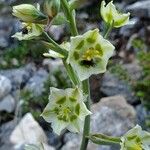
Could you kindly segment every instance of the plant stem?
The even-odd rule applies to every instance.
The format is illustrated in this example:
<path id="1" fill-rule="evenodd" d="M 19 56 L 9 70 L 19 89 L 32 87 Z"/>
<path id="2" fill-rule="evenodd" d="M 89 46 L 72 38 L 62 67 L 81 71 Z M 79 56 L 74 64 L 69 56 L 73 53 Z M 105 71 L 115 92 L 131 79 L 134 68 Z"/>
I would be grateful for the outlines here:
<path id="1" fill-rule="evenodd" d="M 78 78 L 74 72 L 73 67 L 72 69 L 71 65 L 66 63 L 66 60 L 63 60 L 63 63 L 71 80 L 74 86 L 76 86 L 80 84 Z"/>
<path id="2" fill-rule="evenodd" d="M 62 5 L 66 16 L 70 23 L 70 27 L 72 36 L 76 36 L 78 35 L 77 26 L 76 28 L 76 23 L 75 19 L 74 10 L 70 10 L 68 2 L 65 0 L 60 1 L 62 2 Z M 86 150 L 87 148 L 88 143 L 89 139 L 86 137 L 89 135 L 90 129 L 90 115 L 89 115 L 85 118 L 84 125 L 83 134 L 82 141 L 81 145 L 80 150 Z M 82 82 L 82 89 L 84 94 L 87 95 L 88 95 L 87 101 L 85 103 L 88 110 L 90 110 L 90 95 L 89 80 L 86 80 Z M 76 76 L 73 71 L 72 66 L 68 71 L 68 72 L 70 71 L 71 72 Z M 66 70 L 67 68 L 69 66 L 66 66 Z M 71 68 L 72 70 L 72 71 L 70 70 Z"/>
<path id="3" fill-rule="evenodd" d="M 77 30 L 75 18 L 74 11 L 72 10 L 70 10 L 68 2 L 65 0 L 61 0 L 64 11 L 67 18 L 69 20 L 71 32 L 72 36 L 74 36 L 78 35 L 78 31 Z"/>
<path id="4" fill-rule="evenodd" d="M 105 31 L 103 37 L 104 35 L 104 37 L 106 40 L 113 27 L 113 22 L 112 25 L 107 25 L 107 27 Z"/>
<path id="5" fill-rule="evenodd" d="M 68 54 L 67 50 L 64 49 L 59 46 L 59 44 L 58 44 L 45 32 L 43 32 L 43 33 L 46 38 L 47 39 L 49 39 L 47 40 L 55 46 L 55 49 L 52 50 L 58 53 L 61 54 L 66 57 L 68 56 Z"/>
<path id="6" fill-rule="evenodd" d="M 87 148 L 88 143 L 89 139 L 86 137 L 89 135 L 90 131 L 90 115 L 89 115 L 85 118 L 84 125 L 83 134 L 82 141 L 81 145 L 80 150 L 86 150 Z M 90 100 L 91 102 L 90 97 L 90 91 L 89 84 L 89 80 L 84 80 L 82 83 L 82 89 L 84 94 L 88 95 L 87 100 L 85 103 L 88 110 L 90 111 Z"/>
<path id="7" fill-rule="evenodd" d="M 101 145 L 109 145 L 116 144 L 120 144 L 121 140 L 121 138 L 119 137 L 115 137 L 109 136 L 102 134 L 95 134 L 91 135 L 88 137 L 93 143 Z"/>

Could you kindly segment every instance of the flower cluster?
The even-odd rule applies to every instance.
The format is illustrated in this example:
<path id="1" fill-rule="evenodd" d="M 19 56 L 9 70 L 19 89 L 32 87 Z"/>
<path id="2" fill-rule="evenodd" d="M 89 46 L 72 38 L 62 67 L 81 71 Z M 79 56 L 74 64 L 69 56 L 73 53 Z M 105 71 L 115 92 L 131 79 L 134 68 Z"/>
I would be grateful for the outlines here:
<path id="1" fill-rule="evenodd" d="M 71 131 L 74 132 L 80 132 L 83 127 L 84 120 L 86 116 L 91 114 L 91 112 L 87 110 L 86 106 L 85 106 L 84 102 L 86 98 L 78 88 L 73 89 L 69 88 L 64 90 L 53 88 L 50 89 L 51 93 L 49 97 L 49 102 L 44 110 L 42 114 L 42 116 L 47 122 L 51 122 L 52 123 L 52 127 L 55 133 L 60 134 L 62 130 L 66 128 Z"/>
<path id="2" fill-rule="evenodd" d="M 58 58 L 62 59 L 66 68 L 67 72 L 69 76 L 73 82 L 74 88 L 62 89 L 64 90 L 51 87 L 50 90 L 49 102 L 41 115 L 46 121 L 50 123 L 55 133 L 60 134 L 62 130 L 67 129 L 73 132 L 81 132 L 83 128 L 85 119 L 89 121 L 91 120 L 87 117 L 92 113 L 88 110 L 90 102 L 85 100 L 89 99 L 90 93 L 88 96 L 88 84 L 87 79 L 94 74 L 105 73 L 108 61 L 113 54 L 115 48 L 106 38 L 108 34 L 109 29 L 121 27 L 127 24 L 129 19 L 130 13 L 122 14 L 118 11 L 112 1 L 107 4 L 102 0 L 100 13 L 102 17 L 108 28 L 108 31 L 104 34 L 100 33 L 99 29 L 96 29 L 88 31 L 82 35 L 77 35 L 78 34 L 75 23 L 75 13 L 74 8 L 78 7 L 81 2 L 84 3 L 84 0 L 72 0 L 68 2 L 67 0 L 44 0 L 44 13 L 41 12 L 39 5 L 35 6 L 28 4 L 24 4 L 13 7 L 13 15 L 19 18 L 22 22 L 23 27 L 21 32 L 17 32 L 15 35 L 11 36 L 17 38 L 20 40 L 27 40 L 38 39 L 42 40 L 49 49 L 49 53 L 44 53 L 44 56 Z M 105 142 L 110 144 L 111 139 L 115 143 L 117 142 L 121 144 L 121 150 L 150 150 L 150 135 L 147 131 L 142 131 L 141 127 L 137 126 L 123 136 L 120 140 L 113 138 L 112 139 L 105 135 L 105 140 L 103 135 L 98 137 L 103 137 L 103 140 L 100 139 L 100 143 Z M 69 42 L 64 42 L 60 45 L 55 42 L 47 33 L 52 24 L 61 24 L 65 22 L 70 25 L 70 29 L 73 28 L 71 33 L 76 36 L 71 37 Z M 88 121 L 88 126 L 85 122 L 85 127 L 84 134 L 89 132 L 89 127 L 90 125 Z M 64 12 L 64 18 L 58 15 L 63 8 Z M 88 135 L 84 135 L 83 142 L 83 146 L 86 142 L 85 141 Z"/>

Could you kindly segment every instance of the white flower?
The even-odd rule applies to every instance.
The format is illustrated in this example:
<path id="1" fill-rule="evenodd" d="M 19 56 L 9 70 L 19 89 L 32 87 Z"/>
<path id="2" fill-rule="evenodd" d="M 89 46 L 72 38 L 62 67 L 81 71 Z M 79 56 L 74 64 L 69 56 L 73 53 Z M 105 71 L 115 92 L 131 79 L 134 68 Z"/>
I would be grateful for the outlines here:
<path id="1" fill-rule="evenodd" d="M 34 39 L 38 37 L 42 34 L 43 30 L 41 26 L 41 25 L 30 23 L 23 23 L 23 28 L 21 32 L 19 32 L 15 33 L 12 37 L 16 38 L 21 41 L 22 40 L 29 40 Z"/>
<path id="2" fill-rule="evenodd" d="M 114 25 L 112 26 L 117 28 L 123 26 L 127 24 L 129 20 L 130 13 L 122 14 L 119 12 L 117 10 L 114 4 L 113 5 L 113 1 L 110 2 L 106 5 L 105 1 L 102 1 L 101 6 L 101 11 L 100 9 L 101 15 L 102 17 L 105 22 L 110 25 Z"/>
<path id="3" fill-rule="evenodd" d="M 48 122 L 50 122 L 52 123 L 52 127 L 55 133 L 60 134 L 62 130 L 66 128 L 70 131 L 75 132 L 79 132 L 82 130 L 84 122 L 84 120 L 86 116 L 91 114 L 91 112 L 87 110 L 87 109 L 83 101 L 86 99 L 86 98 L 78 88 L 73 89 L 71 88 L 66 89 L 64 90 L 53 88 L 50 89 L 51 93 L 49 97 L 49 102 L 43 112 L 41 116 Z"/>
<path id="4" fill-rule="evenodd" d="M 103 73 L 106 71 L 106 67 L 109 59 L 112 55 L 115 48 L 114 47 L 109 41 L 103 38 L 100 34 L 98 29 L 94 29 L 96 30 L 91 30 L 82 35 L 76 36 L 77 37 L 72 37 L 71 40 L 69 54 L 67 61 L 67 62 L 71 64 L 72 67 L 76 72 L 80 80 L 82 81 L 88 78 L 93 74 L 96 74 Z"/>
<path id="5" fill-rule="evenodd" d="M 121 150 L 150 150 L 150 133 L 147 132 L 142 130 L 142 128 L 138 125 L 136 126 L 125 134 L 121 139 L 122 143 L 121 141 Z"/>

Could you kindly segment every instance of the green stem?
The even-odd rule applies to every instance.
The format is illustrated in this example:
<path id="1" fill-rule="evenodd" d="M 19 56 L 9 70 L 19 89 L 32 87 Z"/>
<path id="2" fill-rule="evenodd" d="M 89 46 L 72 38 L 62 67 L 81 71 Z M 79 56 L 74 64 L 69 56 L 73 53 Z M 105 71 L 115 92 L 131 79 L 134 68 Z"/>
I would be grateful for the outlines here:
<path id="1" fill-rule="evenodd" d="M 72 36 L 77 36 L 78 34 L 75 18 L 74 13 L 73 15 L 74 11 L 73 13 L 74 10 L 70 10 L 68 2 L 65 0 L 60 1 L 62 2 L 62 5 L 66 16 L 70 23 L 70 27 Z M 81 145 L 80 150 L 86 150 L 87 148 L 88 143 L 89 139 L 86 137 L 89 135 L 90 131 L 90 115 L 89 115 L 85 118 L 84 125 L 83 134 L 82 141 Z M 82 89 L 84 94 L 88 95 L 87 101 L 85 103 L 88 110 L 90 110 L 90 93 L 89 84 L 89 80 L 86 80 L 82 82 Z M 73 73 L 74 75 L 72 76 L 76 76 L 73 71 L 72 69 L 72 72 L 69 68 L 68 73 L 69 71 Z M 68 66 L 65 67 L 68 68 Z"/>
<path id="2" fill-rule="evenodd" d="M 104 36 L 105 39 L 107 39 L 109 34 L 111 31 L 113 27 L 113 23 L 112 25 L 105 25 L 107 26 L 106 31 L 105 31 L 103 36 Z"/>
<path id="3" fill-rule="evenodd" d="M 74 86 L 76 86 L 80 84 L 79 81 L 79 80 L 75 73 L 74 72 L 73 67 L 72 69 L 71 65 L 66 63 L 66 60 L 63 60 L 63 63 L 71 80 Z"/>
<path id="4" fill-rule="evenodd" d="M 90 115 L 89 115 L 85 118 L 84 125 L 83 134 L 82 141 L 81 145 L 80 150 L 86 150 L 87 148 L 89 139 L 86 137 L 89 135 L 90 131 Z M 90 100 L 91 102 L 90 97 L 90 91 L 89 84 L 89 80 L 85 80 L 82 82 L 82 86 L 83 92 L 84 94 L 88 95 L 87 101 L 85 103 L 88 110 L 90 111 Z"/>
<path id="5" fill-rule="evenodd" d="M 88 137 L 93 143 L 101 145 L 109 145 L 116 144 L 120 144 L 121 140 L 120 137 L 115 137 L 109 136 L 102 134 L 94 134 L 92 135 L 91 135 Z"/>
<path id="6" fill-rule="evenodd" d="M 59 44 L 58 44 L 45 32 L 43 32 L 43 33 L 46 38 L 47 39 L 49 39 L 47 40 L 55 46 L 55 49 L 53 49 L 54 51 L 60 54 L 61 54 L 66 57 L 68 56 L 68 54 L 67 50 L 64 49 L 59 46 Z"/>
<path id="7" fill-rule="evenodd" d="M 61 0 L 64 11 L 67 18 L 69 20 L 71 32 L 72 36 L 74 36 L 78 35 L 78 31 L 77 30 L 75 18 L 73 10 L 71 10 L 67 1 L 65 0 Z"/>

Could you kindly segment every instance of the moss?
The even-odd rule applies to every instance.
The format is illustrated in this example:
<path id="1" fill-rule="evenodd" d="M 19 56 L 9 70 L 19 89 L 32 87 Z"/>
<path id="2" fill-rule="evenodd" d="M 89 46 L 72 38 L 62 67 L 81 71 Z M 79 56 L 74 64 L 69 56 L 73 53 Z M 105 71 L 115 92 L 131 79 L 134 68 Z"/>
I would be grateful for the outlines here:
<path id="1" fill-rule="evenodd" d="M 0 69 L 8 69 L 16 67 L 14 68 L 16 68 L 26 64 L 27 62 L 32 60 L 37 63 L 41 63 L 43 58 L 43 53 L 46 52 L 46 48 L 40 43 L 39 42 L 35 43 L 34 41 L 21 41 L 23 42 L 19 42 L 19 43 L 16 47 L 7 49 L 5 51 L 1 56 L 1 58 L 5 63 L 3 64 L 2 62 L 0 65 Z M 13 63 L 14 58 L 17 62 L 18 63 Z"/>
<path id="2" fill-rule="evenodd" d="M 142 75 L 141 80 L 138 80 L 134 87 L 137 95 L 148 110 L 150 110 L 150 96 L 149 98 L 150 90 L 150 52 L 145 52 L 143 51 L 138 54 L 138 58 L 143 69 L 143 77 Z"/>
<path id="3" fill-rule="evenodd" d="M 123 80 L 129 83 L 131 80 L 130 76 L 129 75 L 125 69 L 120 65 L 122 64 L 115 64 L 112 62 L 109 63 L 110 68 L 109 66 L 109 71 L 115 75 L 121 80 Z"/>

